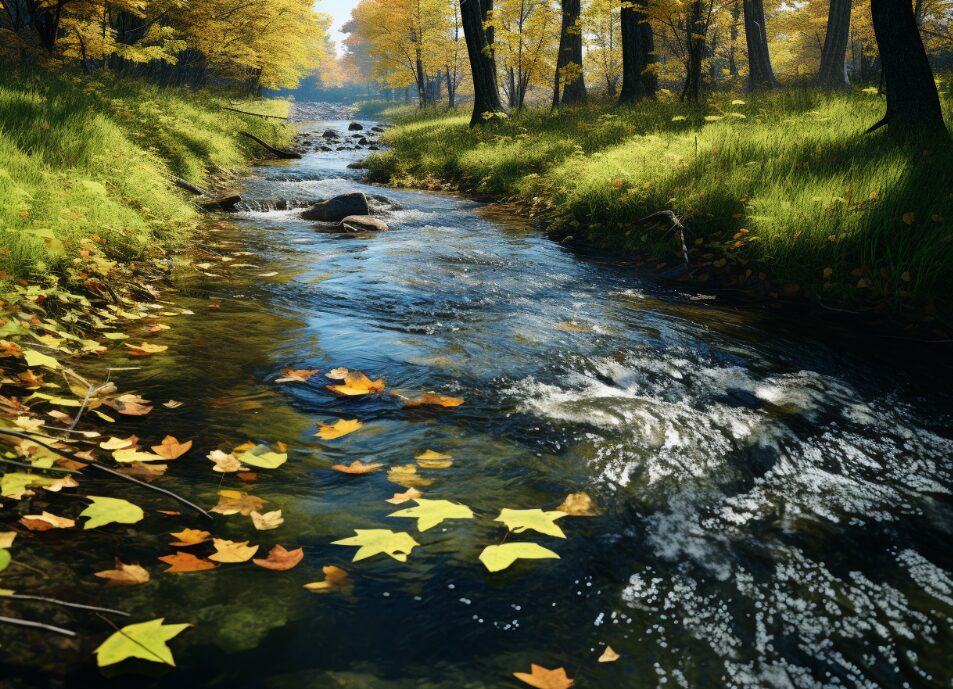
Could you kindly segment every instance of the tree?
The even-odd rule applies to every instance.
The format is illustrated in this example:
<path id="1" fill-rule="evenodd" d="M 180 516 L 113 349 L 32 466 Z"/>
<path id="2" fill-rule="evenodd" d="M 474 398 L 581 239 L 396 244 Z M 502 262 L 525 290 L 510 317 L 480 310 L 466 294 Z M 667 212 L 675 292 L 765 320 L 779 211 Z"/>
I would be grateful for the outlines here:
<path id="1" fill-rule="evenodd" d="M 587 97 L 584 78 L 582 48 L 582 30 L 580 18 L 581 10 L 580 0 L 561 0 L 562 18 L 554 92 L 554 105 L 580 103 L 585 101 Z M 558 97 L 561 86 L 562 96 Z"/>
<path id="2" fill-rule="evenodd" d="M 657 77 L 654 70 L 654 33 L 644 9 L 644 0 L 634 2 L 623 2 L 620 15 L 622 52 L 622 84 L 619 100 L 620 104 L 632 103 L 640 99 L 654 96 L 657 89 Z"/>
<path id="3" fill-rule="evenodd" d="M 851 0 L 830 0 L 826 34 L 822 50 L 820 68 L 818 75 L 818 84 L 821 88 L 832 90 L 849 88 L 850 84 L 847 74 L 846 63 L 846 52 L 850 34 Z"/>
<path id="4" fill-rule="evenodd" d="M 887 105 L 885 116 L 867 131 L 873 131 L 888 124 L 892 135 L 913 136 L 923 134 L 934 134 L 946 131 L 936 85 L 917 25 L 912 4 L 907 0 L 871 0 L 871 12 L 874 31 L 880 55 L 886 92 Z"/>
<path id="5" fill-rule="evenodd" d="M 605 86 L 607 94 L 611 97 L 616 97 L 622 74 L 622 50 L 620 13 L 622 9 L 618 0 L 591 0 L 582 15 L 583 32 L 587 39 L 586 57 L 591 65 L 595 65 L 592 71 Z"/>
<path id="6" fill-rule="evenodd" d="M 470 63 L 474 94 L 473 110 L 470 123 L 470 127 L 482 124 L 497 115 L 503 114 L 503 109 L 500 101 L 494 61 L 490 57 L 479 0 L 460 0 L 461 19 Z"/>
<path id="7" fill-rule="evenodd" d="M 750 89 L 774 88 L 778 85 L 771 64 L 768 46 L 763 0 L 743 0 L 743 11 L 746 40 L 748 52 L 749 74 L 748 84 Z"/>
<path id="8" fill-rule="evenodd" d="M 506 76 L 504 87 L 511 108 L 520 109 L 524 106 L 525 98 L 530 86 L 548 84 L 550 71 L 546 57 L 547 53 L 556 51 L 558 43 L 558 13 L 548 0 L 497 0 L 494 11 L 494 22 L 496 26 L 496 38 L 494 50 L 496 61 Z"/>

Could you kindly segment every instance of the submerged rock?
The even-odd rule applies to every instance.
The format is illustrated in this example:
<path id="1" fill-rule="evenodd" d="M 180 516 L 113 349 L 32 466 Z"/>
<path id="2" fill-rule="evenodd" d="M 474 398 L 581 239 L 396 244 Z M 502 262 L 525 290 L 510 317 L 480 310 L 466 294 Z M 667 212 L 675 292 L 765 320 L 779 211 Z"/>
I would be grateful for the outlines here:
<path id="1" fill-rule="evenodd" d="M 341 223 L 344 228 L 350 231 L 385 231 L 389 229 L 387 224 L 378 218 L 368 215 L 351 215 L 342 219 Z"/>
<path id="2" fill-rule="evenodd" d="M 362 130 L 365 128 L 361 124 L 355 121 L 352 121 L 348 126 L 348 130 L 351 131 L 355 131 Z"/>
<path id="3" fill-rule="evenodd" d="M 347 164 L 346 168 L 353 169 L 367 169 L 367 165 L 366 160 L 363 159 L 356 161 Z"/>
<path id="4" fill-rule="evenodd" d="M 324 131 L 323 135 L 321 136 L 327 139 L 336 139 L 340 136 L 335 130 L 329 129 Z"/>
<path id="5" fill-rule="evenodd" d="M 322 202 L 313 205 L 302 213 L 302 219 L 326 222 L 339 222 L 350 216 L 366 216 L 369 211 L 366 196 L 361 192 L 354 192 L 337 196 Z"/>

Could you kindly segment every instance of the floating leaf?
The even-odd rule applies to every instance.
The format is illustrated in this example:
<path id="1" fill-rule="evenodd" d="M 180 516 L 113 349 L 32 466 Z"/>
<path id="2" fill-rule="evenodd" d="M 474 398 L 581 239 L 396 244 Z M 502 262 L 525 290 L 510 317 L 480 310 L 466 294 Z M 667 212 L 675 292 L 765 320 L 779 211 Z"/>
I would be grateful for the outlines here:
<path id="1" fill-rule="evenodd" d="M 560 527 L 555 524 L 555 520 L 564 517 L 566 513 L 559 511 L 544 511 L 540 509 L 512 510 L 514 509 L 504 508 L 495 520 L 504 523 L 513 533 L 521 533 L 527 530 L 534 530 L 544 534 L 560 538 L 567 538 Z"/>
<path id="2" fill-rule="evenodd" d="M 453 460 L 451 455 L 436 452 L 429 449 L 415 456 L 415 458 L 420 466 L 427 469 L 437 469 L 448 468 L 452 466 Z"/>
<path id="3" fill-rule="evenodd" d="M 158 461 L 164 461 L 165 458 L 156 454 L 141 451 L 133 447 L 117 450 L 112 453 L 114 460 L 120 463 L 147 462 Z"/>
<path id="4" fill-rule="evenodd" d="M 473 519 L 473 513 L 469 507 L 446 500 L 435 500 L 416 498 L 417 506 L 404 509 L 387 516 L 396 517 L 417 518 L 417 529 L 422 532 L 439 524 L 447 519 Z"/>
<path id="5" fill-rule="evenodd" d="M 97 656 L 97 663 L 99 667 L 109 666 L 129 658 L 137 658 L 153 662 L 160 662 L 171 666 L 175 665 L 172 654 L 166 643 L 192 625 L 186 624 L 164 624 L 164 617 L 146 622 L 128 625 L 115 632 L 109 637 L 94 651 Z"/>
<path id="6" fill-rule="evenodd" d="M 312 370 L 302 369 L 293 369 L 287 368 L 282 370 L 282 376 L 275 380 L 276 383 L 301 382 L 306 382 L 320 371 L 317 369 Z"/>
<path id="7" fill-rule="evenodd" d="M 618 660 L 620 656 L 611 646 L 607 645 L 603 653 L 599 656 L 598 661 L 600 663 L 605 663 L 614 662 Z"/>
<path id="8" fill-rule="evenodd" d="M 169 460 L 174 460 L 181 456 L 190 450 L 192 446 L 192 440 L 188 440 L 181 444 L 174 436 L 167 435 L 161 444 L 152 446 L 151 449 L 158 455 Z"/>
<path id="9" fill-rule="evenodd" d="M 415 500 L 423 494 L 415 488 L 410 487 L 403 493 L 395 493 L 392 498 L 385 500 L 389 503 L 394 504 L 401 504 L 411 500 Z"/>
<path id="10" fill-rule="evenodd" d="M 162 345 L 158 345 L 142 342 L 141 344 L 135 345 L 128 343 L 122 343 L 130 350 L 126 353 L 130 356 L 141 356 L 143 357 L 166 351 L 169 347 Z"/>
<path id="11" fill-rule="evenodd" d="M 567 689 L 574 685 L 574 680 L 568 677 L 565 669 L 561 667 L 553 670 L 549 670 L 541 666 L 535 664 L 531 664 L 531 673 L 514 672 L 514 676 L 521 681 L 537 689 Z"/>
<path id="12" fill-rule="evenodd" d="M 350 420 L 340 419 L 331 425 L 320 425 L 315 436 L 326 440 L 330 440 L 338 438 L 356 431 L 363 427 L 363 423 L 358 420 Z"/>
<path id="13" fill-rule="evenodd" d="M 479 558 L 490 572 L 496 572 L 506 569 L 519 559 L 559 559 L 558 554 L 535 543 L 515 543 L 487 546 L 481 553 Z"/>
<path id="14" fill-rule="evenodd" d="M 402 397 L 405 407 L 411 408 L 423 406 L 457 407 L 464 403 L 464 398 L 446 396 L 430 392 L 425 392 L 414 398 L 410 398 Z"/>
<path id="15" fill-rule="evenodd" d="M 217 566 L 213 563 L 195 556 L 189 553 L 179 551 L 174 554 L 159 557 L 158 559 L 171 566 L 164 572 L 169 573 L 186 573 L 211 569 Z"/>
<path id="16" fill-rule="evenodd" d="M 382 392 L 381 391 L 385 388 L 385 384 L 382 378 L 373 381 L 366 376 L 363 372 L 357 371 L 349 371 L 345 376 L 343 384 L 331 385 L 327 385 L 326 388 L 337 395 L 346 396 L 358 396 Z"/>
<path id="17" fill-rule="evenodd" d="M 326 377 L 333 380 L 345 380 L 349 372 L 347 368 L 341 367 L 333 369 L 326 373 Z"/>
<path id="18" fill-rule="evenodd" d="M 233 473 L 247 470 L 248 467 L 243 466 L 241 462 L 232 454 L 224 452 L 220 450 L 213 450 L 206 457 L 214 463 L 213 471 L 221 473 Z"/>
<path id="19" fill-rule="evenodd" d="M 111 450 L 109 451 L 131 448 L 138 446 L 139 439 L 136 435 L 132 435 L 127 438 L 119 438 L 111 436 L 105 441 L 99 443 L 99 447 L 105 450 Z"/>
<path id="20" fill-rule="evenodd" d="M 93 502 L 78 516 L 90 518 L 84 525 L 84 529 L 90 529 L 112 523 L 132 524 L 141 521 L 144 517 L 144 511 L 139 507 L 123 499 L 98 496 L 86 496 Z"/>
<path id="21" fill-rule="evenodd" d="M 263 559 L 257 558 L 252 560 L 254 564 L 269 570 L 280 571 L 288 570 L 296 566 L 303 558 L 303 549 L 299 547 L 293 550 L 286 550 L 282 545 L 275 545 L 269 552 L 267 558 Z"/>
<path id="22" fill-rule="evenodd" d="M 134 462 L 130 466 L 120 467 L 116 470 L 122 474 L 146 482 L 150 482 L 163 476 L 168 468 L 167 464 L 161 464 Z"/>
<path id="23" fill-rule="evenodd" d="M 187 528 L 178 532 L 170 532 L 177 540 L 170 542 L 169 545 L 177 547 L 186 547 L 203 543 L 208 541 L 211 534 L 207 531 Z"/>
<path id="24" fill-rule="evenodd" d="M 355 562 L 371 557 L 377 554 L 386 554 L 401 562 L 406 562 L 413 548 L 419 544 L 407 532 L 396 532 L 386 529 L 355 529 L 356 535 L 348 538 L 332 542 L 332 544 L 348 546 L 360 546 L 353 558 Z"/>
<path id="25" fill-rule="evenodd" d="M 337 464 L 332 466 L 331 469 L 342 473 L 351 474 L 366 474 L 381 469 L 384 465 L 376 463 L 365 464 L 360 460 L 355 460 L 349 465 L 345 465 Z"/>
<path id="26" fill-rule="evenodd" d="M 11 547 L 18 533 L 14 531 L 8 531 L 6 532 L 0 532 L 0 548 L 6 549 Z"/>
<path id="27" fill-rule="evenodd" d="M 33 531 L 44 531 L 52 529 L 67 528 L 71 528 L 75 526 L 75 521 L 71 519 L 58 516 L 45 511 L 38 515 L 26 515 L 20 519 L 20 523 L 27 528 Z"/>
<path id="28" fill-rule="evenodd" d="M 147 570 L 139 565 L 133 564 L 127 565 L 117 560 L 115 569 L 101 571 L 94 574 L 96 576 L 107 580 L 108 585 L 113 586 L 135 586 L 144 584 L 150 582 L 150 576 Z"/>
<path id="29" fill-rule="evenodd" d="M 4 571 L 9 565 L 12 559 L 10 554 L 8 550 L 4 549 L 0 549 L 0 572 Z"/>
<path id="30" fill-rule="evenodd" d="M 43 367 L 55 370 L 61 368 L 60 363 L 54 358 L 33 349 L 23 349 L 22 353 L 28 367 Z"/>
<path id="31" fill-rule="evenodd" d="M 55 483 L 55 479 L 50 478 L 36 474 L 30 474 L 22 472 L 10 472 L 3 475 L 0 479 L 0 496 L 18 500 L 22 498 L 26 495 L 34 495 L 30 488 L 43 486 L 46 487 Z"/>
<path id="32" fill-rule="evenodd" d="M 283 452 L 275 452 L 270 450 L 267 445 L 257 445 L 251 449 L 240 454 L 236 455 L 236 459 L 243 464 L 265 469 L 274 469 L 279 467 L 287 461 L 287 454 Z"/>
<path id="33" fill-rule="evenodd" d="M 253 525 L 258 530 L 272 530 L 284 523 L 281 510 L 276 510 L 262 514 L 256 511 L 251 512 L 250 515 Z"/>
<path id="34" fill-rule="evenodd" d="M 308 583 L 303 586 L 308 590 L 314 592 L 325 592 L 350 586 L 352 583 L 346 570 L 335 566 L 329 565 L 322 568 L 326 578 L 322 581 Z"/>
<path id="35" fill-rule="evenodd" d="M 170 409 L 175 409 L 183 406 L 183 402 L 176 400 L 171 400 L 171 399 L 163 403 L 163 406 Z"/>
<path id="36" fill-rule="evenodd" d="M 593 327 L 591 325 L 584 323 L 580 323 L 572 321 L 565 321 L 554 324 L 556 328 L 570 332 L 583 333 L 588 333 L 593 331 Z"/>
<path id="37" fill-rule="evenodd" d="M 564 500 L 556 510 L 570 516 L 594 516 L 600 513 L 591 498 L 586 492 L 569 493 Z"/>
<path id="38" fill-rule="evenodd" d="M 131 393 L 128 393 L 106 401 L 106 404 L 116 410 L 120 414 L 132 416 L 140 416 L 145 415 L 151 412 L 153 407 L 148 405 L 149 401 Z"/>
<path id="39" fill-rule="evenodd" d="M 402 466 L 396 466 L 389 469 L 388 474 L 388 480 L 404 487 L 409 488 L 419 486 L 428 486 L 432 484 L 434 480 L 422 477 L 418 474 L 416 465 L 406 465 Z"/>
<path id="40" fill-rule="evenodd" d="M 222 539 L 214 538 L 213 542 L 216 552 L 209 556 L 209 560 L 211 560 L 222 563 L 236 563 L 245 562 L 252 558 L 254 554 L 258 551 L 259 546 L 249 546 L 248 541 L 238 542 Z"/>
<path id="41" fill-rule="evenodd" d="M 219 490 L 219 503 L 211 510 L 224 515 L 239 514 L 247 516 L 254 511 L 260 511 L 265 503 L 261 498 L 238 491 L 227 489 Z"/>

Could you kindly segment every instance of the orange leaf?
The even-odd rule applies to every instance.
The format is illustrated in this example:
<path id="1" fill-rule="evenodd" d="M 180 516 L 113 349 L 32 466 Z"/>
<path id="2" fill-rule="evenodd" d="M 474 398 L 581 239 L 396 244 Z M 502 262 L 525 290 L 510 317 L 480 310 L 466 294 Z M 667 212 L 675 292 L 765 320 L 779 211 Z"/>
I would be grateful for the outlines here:
<path id="1" fill-rule="evenodd" d="M 171 532 L 172 536 L 176 537 L 177 540 L 169 543 L 169 545 L 177 547 L 186 547 L 206 542 L 208 541 L 211 534 L 207 531 L 187 528 L 179 532 Z"/>
<path id="2" fill-rule="evenodd" d="M 43 531 L 62 528 L 70 528 L 75 526 L 75 521 L 71 519 L 58 516 L 45 511 L 39 515 L 26 515 L 20 519 L 20 523 L 27 528 L 33 531 Z"/>
<path id="3" fill-rule="evenodd" d="M 282 376 L 275 380 L 276 383 L 301 382 L 306 382 L 320 371 L 317 369 L 312 370 L 304 369 L 294 369 L 286 368 L 282 370 Z"/>
<path id="4" fill-rule="evenodd" d="M 462 405 L 465 399 L 456 397 L 450 397 L 430 392 L 423 392 L 416 399 L 403 398 L 405 407 L 431 406 L 454 407 Z"/>
<path id="5" fill-rule="evenodd" d="M 383 379 L 371 380 L 364 373 L 357 371 L 352 372 L 348 372 L 344 379 L 343 384 L 333 385 L 327 385 L 326 388 L 336 394 L 343 396 L 357 396 L 381 392 L 385 387 Z"/>
<path id="6" fill-rule="evenodd" d="M 529 685 L 538 689 L 567 689 L 574 684 L 574 680 L 569 678 L 566 673 L 565 669 L 561 667 L 553 670 L 549 670 L 540 666 L 535 664 L 531 664 L 531 673 L 514 672 L 514 676 L 521 681 Z"/>
<path id="7" fill-rule="evenodd" d="M 303 551 L 300 547 L 296 549 L 289 551 L 280 545 L 276 545 L 269 553 L 267 558 L 264 559 L 256 558 L 252 560 L 253 563 L 264 568 L 277 571 L 283 571 L 288 570 L 296 566 L 303 558 Z"/>
<path id="8" fill-rule="evenodd" d="M 115 569 L 102 571 L 94 573 L 94 575 L 107 580 L 108 585 L 113 586 L 134 586 L 144 584 L 150 582 L 150 575 L 146 569 L 138 565 L 126 565 L 117 560 Z"/>
<path id="9" fill-rule="evenodd" d="M 370 464 L 366 464 L 359 460 L 355 460 L 348 466 L 337 464 L 332 466 L 331 469 L 342 473 L 351 474 L 364 474 L 372 472 L 382 468 L 383 465 L 374 463 Z"/>
<path id="10" fill-rule="evenodd" d="M 409 487 L 404 493 L 395 493 L 392 498 L 385 500 L 389 503 L 394 504 L 401 504 L 408 501 L 415 500 L 423 495 L 422 492 L 413 487 Z"/>
<path id="11" fill-rule="evenodd" d="M 345 587 L 351 584 L 347 571 L 341 568 L 329 565 L 322 568 L 326 578 L 322 581 L 309 583 L 304 585 L 307 590 L 315 592 L 323 592 Z"/>
<path id="12" fill-rule="evenodd" d="M 180 573 L 200 571 L 215 568 L 217 565 L 207 560 L 201 559 L 191 554 L 180 551 L 172 555 L 161 556 L 157 559 L 171 565 L 165 572 L 170 573 Z"/>
<path id="13" fill-rule="evenodd" d="M 191 449 L 193 441 L 189 440 L 181 443 L 173 436 L 167 434 L 161 444 L 150 447 L 158 455 L 169 460 L 173 460 L 181 456 Z"/>

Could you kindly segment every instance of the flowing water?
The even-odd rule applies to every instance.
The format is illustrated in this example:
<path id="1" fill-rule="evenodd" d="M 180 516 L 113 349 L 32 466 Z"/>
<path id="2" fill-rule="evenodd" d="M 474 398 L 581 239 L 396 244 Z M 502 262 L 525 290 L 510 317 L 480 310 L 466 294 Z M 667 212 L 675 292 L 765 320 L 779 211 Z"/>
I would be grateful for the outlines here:
<path id="1" fill-rule="evenodd" d="M 214 251 L 235 259 L 180 278 L 174 302 L 196 314 L 180 316 L 161 340 L 171 350 L 120 376 L 121 384 L 153 400 L 182 399 L 179 410 L 159 409 L 130 427 L 142 437 L 196 437 L 196 452 L 173 465 L 161 484 L 211 507 L 221 479 L 201 456 L 249 439 L 288 442 L 290 461 L 249 485 L 227 476 L 222 485 L 247 490 L 284 512 L 285 524 L 275 531 L 253 532 L 246 517 L 219 518 L 212 529 L 224 538 L 304 547 L 303 564 L 283 574 L 239 564 L 190 575 L 164 575 L 154 557 L 171 551 L 165 537 L 93 532 L 85 549 L 52 538 L 32 552 L 78 572 L 71 595 L 124 608 L 140 620 L 158 616 L 196 626 L 172 642 L 178 667 L 126 665 L 102 673 L 65 651 L 49 683 L 76 687 L 458 688 L 518 687 L 512 672 L 563 665 L 579 687 L 949 687 L 953 681 L 952 399 L 888 366 L 799 337 L 708 297 L 657 285 L 619 262 L 576 256 L 522 223 L 455 196 L 368 187 L 346 165 L 361 153 L 310 153 L 301 161 L 258 167 L 242 193 L 249 199 L 316 199 L 363 189 L 392 229 L 378 235 L 349 237 L 317 231 L 293 210 L 249 210 L 211 235 Z M 401 490 L 384 472 L 349 477 L 328 468 L 357 459 L 403 466 L 425 448 L 454 455 L 451 469 L 423 470 L 426 497 L 459 501 L 473 508 L 477 519 L 448 521 L 421 534 L 384 499 Z M 502 507 L 554 509 L 568 493 L 583 490 L 595 499 L 601 515 L 560 519 L 566 540 L 529 532 L 508 537 L 552 548 L 561 559 L 521 562 L 491 575 L 476 558 L 484 546 L 501 542 L 506 528 L 493 520 Z M 323 372 L 339 365 L 385 377 L 389 392 L 433 390 L 467 399 L 456 409 L 406 409 L 390 394 L 343 400 L 324 390 Z M 382 555 L 351 564 L 355 549 L 331 544 L 357 528 L 408 530 L 420 543 L 404 564 Z M 105 567 L 104 551 L 151 567 L 154 582 L 138 589 L 106 590 L 89 574 Z M 316 596 L 303 588 L 329 563 L 348 569 L 355 585 L 347 591 Z M 361 418 L 363 430 L 332 442 L 313 437 L 316 421 Z M 149 516 L 155 534 L 206 524 L 187 512 L 181 517 Z M 309 383 L 275 384 L 284 367 L 322 369 Z M 43 685 L 35 670 L 16 667 L 15 686 Z M 622 656 L 616 664 L 595 662 L 608 643 Z M 142 502 L 155 499 L 125 485 L 115 488 Z M 99 639 L 111 631 L 95 619 L 87 631 Z"/>

